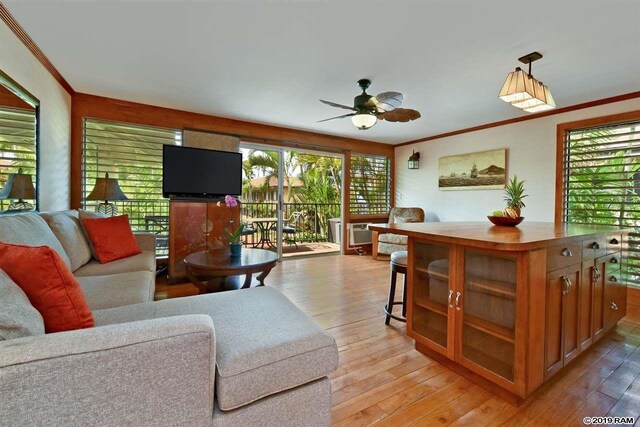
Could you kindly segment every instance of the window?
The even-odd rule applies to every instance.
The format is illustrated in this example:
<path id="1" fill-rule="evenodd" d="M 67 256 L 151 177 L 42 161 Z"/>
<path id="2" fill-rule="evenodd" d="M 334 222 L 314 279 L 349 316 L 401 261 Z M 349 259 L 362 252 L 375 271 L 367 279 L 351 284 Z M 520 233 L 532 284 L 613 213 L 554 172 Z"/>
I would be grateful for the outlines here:
<path id="1" fill-rule="evenodd" d="M 387 157 L 370 155 L 354 154 L 351 157 L 350 180 L 350 214 L 388 214 L 390 209 L 390 161 Z"/>
<path id="2" fill-rule="evenodd" d="M 37 181 L 36 110 L 23 109 L 0 106 L 0 189 L 4 187 L 10 174 L 21 172 L 33 176 L 34 188 Z M 0 210 L 6 210 L 13 200 L 5 199 L 0 199 Z M 33 199 L 27 202 L 34 203 Z"/>
<path id="3" fill-rule="evenodd" d="M 117 179 L 122 190 L 129 200 L 112 202 L 117 206 L 119 214 L 128 214 L 133 230 L 154 232 L 157 236 L 157 255 L 166 255 L 168 250 L 168 226 L 169 202 L 162 195 L 162 153 L 164 144 L 174 144 L 181 145 L 181 134 L 179 130 L 103 121 L 91 119 L 84 119 L 83 177 L 82 181 L 83 207 L 91 209 L 99 202 L 85 200 L 93 188 L 97 177 L 104 177 L 107 172 L 110 178 Z"/>
<path id="4" fill-rule="evenodd" d="M 636 232 L 629 235 L 628 251 L 622 256 L 628 283 L 640 286 L 640 121 L 630 122 L 568 131 L 565 136 L 564 153 L 564 206 L 563 217 L 565 222 L 580 224 L 594 224 L 633 227 Z"/>
<path id="5" fill-rule="evenodd" d="M 38 145 L 37 141 L 38 131 L 38 100 L 35 98 L 3 72 L 0 70 L 0 190 L 4 189 L 10 174 L 22 173 L 28 175 L 32 182 L 35 190 L 35 200 L 25 197 L 23 201 L 29 205 L 13 206 L 10 209 L 17 209 L 26 208 L 30 205 L 38 209 L 38 194 L 37 190 L 38 174 Z M 15 199 L 0 199 L 0 211 L 8 210 L 11 204 L 20 201 Z"/>

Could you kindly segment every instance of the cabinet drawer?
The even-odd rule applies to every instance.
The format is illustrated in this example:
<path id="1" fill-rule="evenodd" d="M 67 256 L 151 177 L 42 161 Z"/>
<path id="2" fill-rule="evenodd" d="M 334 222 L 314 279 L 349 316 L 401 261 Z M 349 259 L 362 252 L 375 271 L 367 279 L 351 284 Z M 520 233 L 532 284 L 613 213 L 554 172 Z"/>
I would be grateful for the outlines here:
<path id="1" fill-rule="evenodd" d="M 622 246 L 622 237 L 621 233 L 615 233 L 607 236 L 606 241 L 607 249 L 607 253 L 610 253 L 621 252 Z"/>
<path id="2" fill-rule="evenodd" d="M 547 271 L 553 271 L 570 265 L 580 261 L 580 254 L 581 248 L 578 243 L 569 243 L 560 245 L 547 248 Z"/>
<path id="3" fill-rule="evenodd" d="M 585 260 L 593 259 L 597 258 L 606 254 L 607 250 L 606 241 L 606 237 L 597 237 L 582 241 L 582 259 Z"/>

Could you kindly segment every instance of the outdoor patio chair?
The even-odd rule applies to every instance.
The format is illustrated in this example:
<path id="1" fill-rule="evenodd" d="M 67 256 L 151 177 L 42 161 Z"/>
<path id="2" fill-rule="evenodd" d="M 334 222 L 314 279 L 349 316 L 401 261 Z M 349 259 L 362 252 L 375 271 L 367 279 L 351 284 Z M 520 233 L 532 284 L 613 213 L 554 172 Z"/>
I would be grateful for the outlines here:
<path id="1" fill-rule="evenodd" d="M 241 231 L 241 236 L 243 239 L 243 245 L 245 246 L 249 246 L 248 237 L 248 236 L 252 236 L 252 240 L 251 244 L 253 247 L 254 241 L 253 236 L 256 232 L 256 230 L 253 226 L 253 225 L 248 224 L 244 224 L 244 227 L 242 233 Z"/>
<path id="2" fill-rule="evenodd" d="M 293 212 L 289 218 L 283 226 L 283 240 L 289 243 L 293 243 L 298 251 L 299 250 L 295 236 L 298 231 L 296 227 L 299 223 L 300 219 L 304 217 L 303 212 Z M 278 226 L 275 226 L 271 229 L 276 230 Z M 294 237 L 288 237 L 292 235 Z"/>

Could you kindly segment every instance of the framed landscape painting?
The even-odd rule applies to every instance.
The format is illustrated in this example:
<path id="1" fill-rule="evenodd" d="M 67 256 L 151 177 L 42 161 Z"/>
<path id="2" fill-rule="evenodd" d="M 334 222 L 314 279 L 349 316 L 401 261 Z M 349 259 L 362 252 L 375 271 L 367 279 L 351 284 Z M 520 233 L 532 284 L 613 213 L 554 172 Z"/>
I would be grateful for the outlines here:
<path id="1" fill-rule="evenodd" d="M 503 189 L 506 184 L 506 149 L 500 149 L 496 150 L 452 156 L 439 158 L 439 189 L 444 190 L 469 190 L 492 189 Z"/>

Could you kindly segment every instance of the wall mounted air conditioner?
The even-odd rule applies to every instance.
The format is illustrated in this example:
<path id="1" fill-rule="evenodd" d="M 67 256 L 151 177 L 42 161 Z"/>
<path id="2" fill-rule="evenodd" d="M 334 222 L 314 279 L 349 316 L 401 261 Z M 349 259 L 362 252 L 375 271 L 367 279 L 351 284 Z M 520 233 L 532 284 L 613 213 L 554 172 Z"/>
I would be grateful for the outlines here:
<path id="1" fill-rule="evenodd" d="M 352 223 L 348 224 L 349 236 L 349 247 L 359 246 L 372 243 L 372 232 L 368 228 L 369 223 Z"/>

